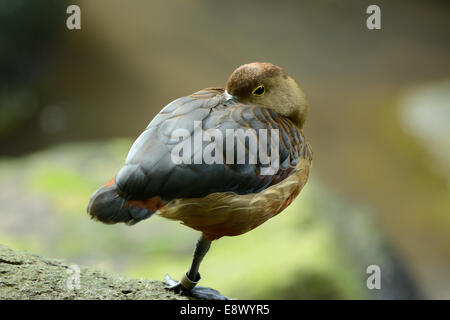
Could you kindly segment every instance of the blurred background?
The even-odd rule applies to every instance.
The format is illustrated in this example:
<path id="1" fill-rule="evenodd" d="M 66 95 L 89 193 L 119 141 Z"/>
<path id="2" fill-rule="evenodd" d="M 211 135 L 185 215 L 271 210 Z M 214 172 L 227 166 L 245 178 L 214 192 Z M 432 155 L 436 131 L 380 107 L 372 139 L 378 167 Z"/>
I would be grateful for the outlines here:
<path id="1" fill-rule="evenodd" d="M 445 1 L 239 1 L 55 1 L 0 0 L 0 244 L 119 273 L 132 277 L 162 280 L 166 272 L 176 279 L 187 269 L 198 233 L 177 223 L 155 217 L 131 227 L 96 223 L 87 218 L 86 207 L 91 193 L 108 180 L 119 170 L 133 141 L 162 107 L 176 98 L 210 86 L 223 86 L 231 72 L 239 65 L 255 61 L 268 61 L 281 66 L 300 83 L 310 102 L 310 115 L 304 131 L 313 148 L 315 157 L 310 181 L 295 202 L 284 212 L 252 232 L 238 237 L 223 238 L 214 243 L 202 266 L 202 285 L 214 287 L 227 296 L 243 299 L 305 299 L 450 298 L 450 4 Z M 81 30 L 66 29 L 66 6 L 76 3 L 81 7 Z M 368 30 L 366 9 L 372 3 L 381 7 L 381 30 Z M 382 290 L 369 290 L 366 286 L 368 265 L 380 265 Z"/>

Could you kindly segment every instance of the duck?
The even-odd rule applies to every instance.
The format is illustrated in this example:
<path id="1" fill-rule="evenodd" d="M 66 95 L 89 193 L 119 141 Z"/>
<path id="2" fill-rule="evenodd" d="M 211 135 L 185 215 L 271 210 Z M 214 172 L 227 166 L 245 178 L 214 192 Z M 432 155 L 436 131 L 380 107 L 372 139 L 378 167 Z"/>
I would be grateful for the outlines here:
<path id="1" fill-rule="evenodd" d="M 226 236 L 236 236 L 249 232 L 280 213 L 290 205 L 307 183 L 312 166 L 313 152 L 303 133 L 303 127 L 307 118 L 309 105 L 304 93 L 296 81 L 280 67 L 267 62 L 255 62 L 242 65 L 232 72 L 224 87 L 210 87 L 177 99 L 165 106 L 153 119 L 132 145 L 124 165 L 114 177 L 94 192 L 90 199 L 87 210 L 92 219 L 108 224 L 122 223 L 133 225 L 154 215 L 179 222 L 201 233 L 196 244 L 191 265 L 178 282 L 166 274 L 165 281 L 168 290 L 202 299 L 229 299 L 212 288 L 197 286 L 201 278 L 199 268 L 212 242 Z"/>

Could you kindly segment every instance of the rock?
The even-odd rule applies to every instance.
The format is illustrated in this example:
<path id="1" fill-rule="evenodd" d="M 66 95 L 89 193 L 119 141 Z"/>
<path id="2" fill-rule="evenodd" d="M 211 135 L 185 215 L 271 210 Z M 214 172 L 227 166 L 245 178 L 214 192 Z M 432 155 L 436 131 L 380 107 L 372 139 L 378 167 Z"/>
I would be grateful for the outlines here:
<path id="1" fill-rule="evenodd" d="M 128 278 L 99 270 L 70 264 L 58 259 L 51 259 L 23 251 L 13 250 L 0 244 L 0 299 L 116 299 L 120 300 L 135 299 L 170 300 L 185 300 L 189 298 L 178 295 L 166 290 L 163 283 L 158 281 Z"/>

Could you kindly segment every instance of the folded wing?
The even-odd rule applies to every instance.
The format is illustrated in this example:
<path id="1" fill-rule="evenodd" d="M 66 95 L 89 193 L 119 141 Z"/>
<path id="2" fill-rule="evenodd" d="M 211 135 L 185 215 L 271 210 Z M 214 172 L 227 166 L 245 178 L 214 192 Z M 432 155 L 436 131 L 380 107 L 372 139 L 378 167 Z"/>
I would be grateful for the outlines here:
<path id="1" fill-rule="evenodd" d="M 311 159 L 311 151 L 300 130 L 289 119 L 279 116 L 270 109 L 258 106 L 241 104 L 233 100 L 226 100 L 222 89 L 213 88 L 200 91 L 192 95 L 178 99 L 166 106 L 149 125 L 132 146 L 124 166 L 117 175 L 116 180 L 120 196 L 129 200 L 143 200 L 158 196 L 166 202 L 176 198 L 185 198 L 202 197 L 215 192 L 234 192 L 238 194 L 256 193 L 283 180 L 291 174 L 300 158 Z M 217 160 L 223 159 L 222 163 L 211 163 L 211 159 Z"/>

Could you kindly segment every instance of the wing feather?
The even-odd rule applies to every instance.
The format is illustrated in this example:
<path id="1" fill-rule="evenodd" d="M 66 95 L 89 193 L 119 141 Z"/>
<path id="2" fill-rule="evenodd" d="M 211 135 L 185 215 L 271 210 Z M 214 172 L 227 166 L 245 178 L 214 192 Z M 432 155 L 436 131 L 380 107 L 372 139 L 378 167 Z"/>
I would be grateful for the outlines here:
<path id="1" fill-rule="evenodd" d="M 232 100 L 226 100 L 223 89 L 211 88 L 202 90 L 187 97 L 180 98 L 169 104 L 152 120 L 146 129 L 134 143 L 127 157 L 125 165 L 119 172 L 116 179 L 121 195 L 129 199 L 146 199 L 156 195 L 167 201 L 177 198 L 203 197 L 214 192 L 234 192 L 238 194 L 256 193 L 287 178 L 293 171 L 300 158 L 310 159 L 312 154 L 309 146 L 305 141 L 301 130 L 290 120 L 280 116 L 270 109 L 253 105 L 245 105 Z M 210 129 L 218 129 L 222 134 L 222 144 L 225 148 L 223 158 L 226 159 L 226 153 L 233 151 L 235 156 L 233 164 L 197 164 L 193 163 L 175 164 L 171 158 L 171 153 L 176 144 L 172 136 L 175 129 L 184 129 L 194 136 L 194 121 L 201 121 L 203 131 Z M 232 145 L 226 143 L 227 129 L 241 130 L 254 129 L 256 133 L 261 129 L 279 129 L 279 147 L 278 154 L 274 155 L 279 161 L 279 169 L 271 175 L 262 175 L 262 169 L 267 165 L 260 160 L 271 156 L 270 143 L 272 138 L 270 130 L 266 141 L 258 137 L 258 150 L 252 149 L 249 140 L 238 135 Z M 254 157 L 258 162 L 240 164 L 236 163 L 237 141 L 245 146 L 245 158 Z M 202 152 L 211 141 L 203 141 L 202 148 L 197 152 Z M 267 152 L 261 152 L 261 146 L 265 143 Z M 250 131 L 250 136 L 255 133 Z"/>

